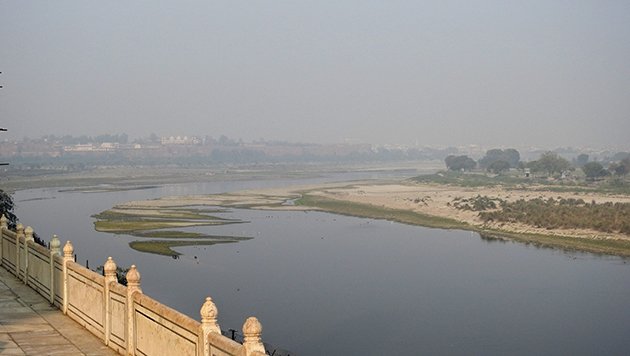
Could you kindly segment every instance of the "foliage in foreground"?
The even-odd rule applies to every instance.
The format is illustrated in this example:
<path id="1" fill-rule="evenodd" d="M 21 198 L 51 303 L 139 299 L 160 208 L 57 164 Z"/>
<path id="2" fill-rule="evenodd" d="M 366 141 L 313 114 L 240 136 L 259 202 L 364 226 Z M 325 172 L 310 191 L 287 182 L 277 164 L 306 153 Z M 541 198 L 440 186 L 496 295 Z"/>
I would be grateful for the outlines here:
<path id="1" fill-rule="evenodd" d="M 14 203 L 11 195 L 4 191 L 0 189 L 0 216 L 4 214 L 7 219 L 9 229 L 15 229 L 18 220 L 14 212 Z"/>

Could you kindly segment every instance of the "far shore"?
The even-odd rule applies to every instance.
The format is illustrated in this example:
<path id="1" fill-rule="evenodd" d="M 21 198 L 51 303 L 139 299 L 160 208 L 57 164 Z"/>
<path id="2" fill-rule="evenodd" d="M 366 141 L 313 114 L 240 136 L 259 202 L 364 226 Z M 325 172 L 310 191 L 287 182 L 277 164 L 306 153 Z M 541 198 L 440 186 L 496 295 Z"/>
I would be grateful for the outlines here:
<path id="1" fill-rule="evenodd" d="M 156 200 L 134 201 L 120 205 L 126 209 L 145 209 L 197 205 L 282 210 L 317 210 L 369 218 L 383 219 L 416 225 L 439 228 L 471 230 L 487 236 L 562 248 L 630 257 L 630 235 L 612 232 L 608 233 L 584 229 L 547 229 L 513 223 L 484 223 L 478 216 L 478 212 L 456 209 L 451 203 L 455 198 L 466 199 L 480 195 L 511 201 L 522 199 L 528 200 L 538 198 L 568 199 L 572 198 L 600 204 L 607 202 L 630 203 L 630 196 L 608 194 L 596 192 L 564 192 L 548 191 L 535 187 L 516 189 L 499 187 L 478 187 L 472 188 L 430 183 L 415 183 L 407 181 L 375 182 L 356 182 L 287 187 L 271 189 L 243 191 L 227 194 L 165 197 Z"/>

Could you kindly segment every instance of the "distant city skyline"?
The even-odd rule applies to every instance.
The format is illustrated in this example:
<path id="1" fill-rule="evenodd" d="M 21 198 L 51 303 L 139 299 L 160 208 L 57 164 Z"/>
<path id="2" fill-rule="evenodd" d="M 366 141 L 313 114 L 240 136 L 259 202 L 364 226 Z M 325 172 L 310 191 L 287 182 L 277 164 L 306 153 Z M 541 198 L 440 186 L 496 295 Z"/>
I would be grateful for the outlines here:
<path id="1" fill-rule="evenodd" d="M 10 128 L 0 139 L 34 137 L 50 134 L 90 135 L 128 133 L 131 137 L 181 135 L 224 135 L 249 141 L 262 139 L 292 142 L 398 144 L 428 146 L 458 146 L 474 144 L 491 147 L 593 147 L 629 150 L 630 140 L 630 1 L 528 1 L 439 2 L 350 0 L 339 2 L 315 1 L 258 3 L 238 1 L 174 3 L 160 0 L 148 2 L 91 2 L 73 1 L 0 3 L 0 86 L 0 127 Z"/>

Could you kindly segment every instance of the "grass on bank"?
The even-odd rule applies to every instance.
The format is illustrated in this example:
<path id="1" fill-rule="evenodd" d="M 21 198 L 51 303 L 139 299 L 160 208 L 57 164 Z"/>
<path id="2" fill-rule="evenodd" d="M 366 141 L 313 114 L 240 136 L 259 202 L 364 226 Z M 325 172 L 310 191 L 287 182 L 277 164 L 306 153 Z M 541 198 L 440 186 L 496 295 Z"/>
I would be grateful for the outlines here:
<path id="1" fill-rule="evenodd" d="M 343 201 L 332 199 L 314 195 L 305 194 L 295 202 L 297 205 L 318 208 L 325 211 L 341 215 L 345 215 L 368 218 L 381 219 L 414 225 L 419 225 L 428 227 L 448 229 L 465 229 L 470 227 L 468 224 L 452 219 L 428 215 L 406 210 L 374 206 L 374 205 Z"/>

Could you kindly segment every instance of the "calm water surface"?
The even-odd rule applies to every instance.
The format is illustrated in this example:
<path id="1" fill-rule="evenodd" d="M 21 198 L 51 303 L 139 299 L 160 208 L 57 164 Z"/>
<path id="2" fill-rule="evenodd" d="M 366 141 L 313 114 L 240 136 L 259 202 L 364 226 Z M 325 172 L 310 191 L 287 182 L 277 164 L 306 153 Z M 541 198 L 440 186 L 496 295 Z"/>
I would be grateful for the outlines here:
<path id="1" fill-rule="evenodd" d="M 471 232 L 430 229 L 377 220 L 347 217 L 317 212 L 275 212 L 235 209 L 222 216 L 247 220 L 251 223 L 204 228 L 203 232 L 255 237 L 251 240 L 231 244 L 177 248 L 184 255 L 179 259 L 137 252 L 127 246 L 135 237 L 94 232 L 92 215 L 128 200 L 154 198 L 166 195 L 216 193 L 297 183 L 311 183 L 335 179 L 329 178 L 307 181 L 241 181 L 169 185 L 149 190 L 99 193 L 60 192 L 56 189 L 36 189 L 17 192 L 14 197 L 21 220 L 47 239 L 54 233 L 73 241 L 79 262 L 99 266 L 111 255 L 121 267 L 136 263 L 142 275 L 142 287 L 145 293 L 197 319 L 204 296 L 211 295 L 219 309 L 219 322 L 223 329 L 239 329 L 247 316 L 255 315 L 263 322 L 263 340 L 303 355 L 527 354 L 622 355 L 630 351 L 630 261 L 619 258 L 538 248 L 511 242 L 486 241 Z"/>

